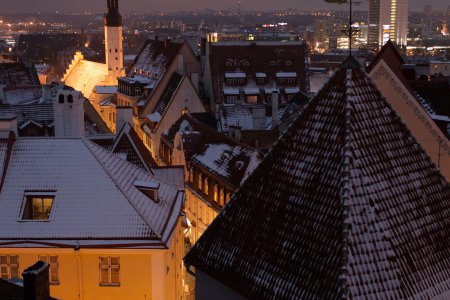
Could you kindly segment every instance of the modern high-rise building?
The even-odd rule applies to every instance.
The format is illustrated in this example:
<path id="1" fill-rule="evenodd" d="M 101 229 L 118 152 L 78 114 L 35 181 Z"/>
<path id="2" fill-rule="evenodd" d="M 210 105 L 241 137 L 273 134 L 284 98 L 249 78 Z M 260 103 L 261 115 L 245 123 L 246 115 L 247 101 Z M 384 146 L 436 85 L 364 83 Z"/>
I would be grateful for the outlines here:
<path id="1" fill-rule="evenodd" d="M 408 4 L 409 0 L 368 0 L 369 4 L 369 35 L 368 44 L 374 48 L 378 48 L 384 45 L 389 39 L 399 45 L 407 45 L 408 21 Z"/>

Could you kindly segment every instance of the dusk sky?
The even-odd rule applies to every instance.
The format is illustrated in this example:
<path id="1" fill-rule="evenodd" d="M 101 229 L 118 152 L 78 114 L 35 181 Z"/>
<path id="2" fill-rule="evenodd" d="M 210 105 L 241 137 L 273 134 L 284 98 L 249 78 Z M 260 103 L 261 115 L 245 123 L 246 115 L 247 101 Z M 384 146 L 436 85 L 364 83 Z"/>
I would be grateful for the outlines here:
<path id="1" fill-rule="evenodd" d="M 78 0 L 74 1 L 64 0 L 17 0 L 13 1 L 9 0 L 0 0 L 0 13 L 49 12 L 53 12 L 57 11 L 64 12 L 79 12 L 88 10 L 93 11 L 102 11 L 106 5 L 106 0 Z M 143 12 L 183 10 L 188 10 L 208 8 L 223 8 L 236 7 L 238 1 L 209 0 L 120 0 L 121 10 L 128 12 Z M 242 0 L 242 6 L 244 10 L 289 8 L 290 7 L 304 9 L 336 9 L 341 6 L 334 4 L 328 4 L 323 1 L 299 0 Z M 420 0 L 410 0 L 410 7 L 414 10 L 421 10 L 424 4 L 431 4 L 435 10 L 442 10 L 449 5 L 449 0 L 430 0 L 426 1 Z"/>

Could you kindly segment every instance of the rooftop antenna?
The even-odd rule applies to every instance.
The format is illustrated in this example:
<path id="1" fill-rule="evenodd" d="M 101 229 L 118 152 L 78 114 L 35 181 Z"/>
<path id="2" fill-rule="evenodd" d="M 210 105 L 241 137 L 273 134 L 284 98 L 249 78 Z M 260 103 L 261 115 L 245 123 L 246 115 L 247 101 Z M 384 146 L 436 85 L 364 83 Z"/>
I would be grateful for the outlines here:
<path id="1" fill-rule="evenodd" d="M 349 39 L 349 53 L 351 57 L 352 55 L 352 40 L 355 35 L 360 31 L 354 28 L 353 27 L 353 20 L 352 16 L 353 12 L 353 4 L 358 5 L 362 4 L 361 3 L 361 2 L 350 0 L 325 0 L 325 2 L 330 3 L 334 3 L 341 4 L 348 3 L 349 5 L 349 21 L 347 26 L 342 31 Z"/>

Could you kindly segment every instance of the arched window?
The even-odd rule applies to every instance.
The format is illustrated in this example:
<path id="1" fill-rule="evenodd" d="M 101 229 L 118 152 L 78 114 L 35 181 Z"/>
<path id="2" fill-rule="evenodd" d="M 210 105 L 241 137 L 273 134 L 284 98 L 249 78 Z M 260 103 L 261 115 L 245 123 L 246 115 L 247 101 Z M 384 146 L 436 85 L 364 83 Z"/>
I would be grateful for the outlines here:
<path id="1" fill-rule="evenodd" d="M 64 102 L 65 98 L 64 100 L 64 96 L 65 95 L 61 94 L 59 96 L 59 103 L 64 103 L 65 101 Z"/>
<path id="2" fill-rule="evenodd" d="M 201 191 L 202 190 L 203 178 L 202 178 L 203 176 L 201 172 L 198 176 L 198 187 Z"/>
<path id="3" fill-rule="evenodd" d="M 118 49 L 116 47 L 115 52 L 116 53 L 118 53 Z"/>
<path id="4" fill-rule="evenodd" d="M 69 94 L 68 97 L 68 103 L 73 103 L 73 95 Z"/>
<path id="5" fill-rule="evenodd" d="M 205 194 L 208 195 L 209 191 L 209 187 L 208 178 L 205 177 L 204 179 L 204 183 L 203 188 Z"/>
<path id="6" fill-rule="evenodd" d="M 214 187 L 214 201 L 217 202 L 219 201 L 219 188 L 217 184 L 215 184 Z"/>
<path id="7" fill-rule="evenodd" d="M 225 196 L 225 192 L 223 188 L 221 188 L 220 191 L 220 205 L 222 205 L 222 206 L 226 203 L 224 202 Z"/>

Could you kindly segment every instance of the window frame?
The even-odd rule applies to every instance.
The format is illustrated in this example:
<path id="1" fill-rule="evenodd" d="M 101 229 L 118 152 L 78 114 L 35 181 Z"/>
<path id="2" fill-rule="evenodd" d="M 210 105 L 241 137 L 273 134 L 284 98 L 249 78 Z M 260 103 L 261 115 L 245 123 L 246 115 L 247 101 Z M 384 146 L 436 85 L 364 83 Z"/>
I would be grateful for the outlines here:
<path id="1" fill-rule="evenodd" d="M 19 272 L 20 268 L 19 255 L 0 255 L 0 278 L 7 280 L 15 279 L 19 279 L 20 275 Z M 11 270 L 13 266 L 11 265 L 14 265 L 17 270 L 17 277 L 13 277 L 12 274 Z M 16 257 L 17 261 L 16 259 L 17 263 L 16 264 L 12 264 L 11 261 L 11 257 Z M 3 264 L 1 263 L 2 257 L 6 257 L 6 264 Z M 4 268 L 6 268 L 6 278 L 3 277 L 4 272 L 3 274 L 2 270 Z"/>
<path id="2" fill-rule="evenodd" d="M 38 255 L 38 260 L 48 264 L 49 266 L 49 284 L 52 285 L 60 285 L 59 266 L 59 257 L 56 255 Z M 56 281 L 52 281 L 52 275 L 54 275 L 55 274 L 51 271 L 54 270 L 55 270 L 56 267 L 56 275 L 57 279 Z M 52 263 L 52 259 L 50 258 L 56 258 L 56 263 Z"/>
<path id="3" fill-rule="evenodd" d="M 22 205 L 18 219 L 19 222 L 49 222 L 54 220 L 55 208 L 56 195 L 56 191 L 25 191 L 23 198 Z M 29 218 L 31 219 L 26 219 L 24 215 L 26 210 L 28 206 L 28 201 L 32 201 L 33 198 L 40 198 L 42 199 L 47 198 L 51 198 L 52 202 L 49 217 L 46 219 L 37 219 Z"/>
<path id="4" fill-rule="evenodd" d="M 102 287 L 120 287 L 121 283 L 120 268 L 120 257 L 116 256 L 112 257 L 113 256 L 99 256 L 99 270 L 98 268 L 99 276 L 99 286 Z M 111 272 L 113 268 L 117 269 L 118 273 L 118 283 L 113 283 L 112 280 L 112 272 Z M 108 283 L 106 283 L 102 282 L 102 269 L 107 269 L 108 271 Z M 102 264 L 102 258 L 106 258 L 108 262 L 106 266 Z M 117 259 L 118 263 L 117 265 L 113 265 L 112 263 L 112 259 Z"/>

